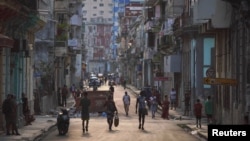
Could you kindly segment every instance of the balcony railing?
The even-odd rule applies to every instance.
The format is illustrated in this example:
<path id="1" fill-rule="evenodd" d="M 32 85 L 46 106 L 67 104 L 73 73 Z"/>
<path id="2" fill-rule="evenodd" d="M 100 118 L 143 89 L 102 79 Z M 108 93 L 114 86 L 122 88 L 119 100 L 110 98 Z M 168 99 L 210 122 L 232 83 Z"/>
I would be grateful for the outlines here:
<path id="1" fill-rule="evenodd" d="M 62 41 L 56 41 L 55 44 L 55 56 L 60 57 L 62 57 L 66 55 L 68 51 L 66 44 L 66 42 Z"/>

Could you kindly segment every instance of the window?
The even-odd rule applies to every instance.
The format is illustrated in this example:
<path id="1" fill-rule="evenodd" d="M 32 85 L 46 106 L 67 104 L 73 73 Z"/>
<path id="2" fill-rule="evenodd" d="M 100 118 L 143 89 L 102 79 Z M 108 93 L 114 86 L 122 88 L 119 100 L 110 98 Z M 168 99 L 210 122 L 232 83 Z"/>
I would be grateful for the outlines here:
<path id="1" fill-rule="evenodd" d="M 87 15 L 87 11 L 83 10 L 82 13 L 83 16 L 86 16 Z"/>
<path id="2" fill-rule="evenodd" d="M 104 11 L 101 11 L 99 12 L 101 16 L 102 15 L 104 14 Z"/>
<path id="3" fill-rule="evenodd" d="M 114 11 L 110 11 L 108 12 L 112 14 L 113 12 Z"/>
<path id="4" fill-rule="evenodd" d="M 93 14 L 93 16 L 96 16 L 96 14 Z"/>
<path id="5" fill-rule="evenodd" d="M 108 21 L 112 21 L 112 18 L 108 18 Z"/>
<path id="6" fill-rule="evenodd" d="M 113 7 L 113 4 L 111 3 L 108 4 L 109 7 Z"/>
<path id="7" fill-rule="evenodd" d="M 95 2 L 97 2 L 97 0 L 92 0 Z"/>
<path id="8" fill-rule="evenodd" d="M 95 7 L 94 5 L 93 9 L 97 9 L 96 5 Z"/>
<path id="9" fill-rule="evenodd" d="M 102 3 L 100 3 L 99 6 L 102 7 L 105 5 Z"/>
<path id="10" fill-rule="evenodd" d="M 82 7 L 85 7 L 85 4 L 82 4 Z"/>

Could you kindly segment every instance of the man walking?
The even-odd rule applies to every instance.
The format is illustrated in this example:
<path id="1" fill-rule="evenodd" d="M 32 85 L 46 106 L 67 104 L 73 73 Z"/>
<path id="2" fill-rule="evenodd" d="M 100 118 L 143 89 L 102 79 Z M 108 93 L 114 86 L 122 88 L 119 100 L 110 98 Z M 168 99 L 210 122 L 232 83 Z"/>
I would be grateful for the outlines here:
<path id="1" fill-rule="evenodd" d="M 62 89 L 62 106 L 65 107 L 67 106 L 67 99 L 68 93 L 68 89 L 66 85 L 64 85 L 64 87 Z"/>
<path id="2" fill-rule="evenodd" d="M 113 84 L 111 84 L 109 90 L 111 93 L 113 99 L 114 93 L 114 88 Z"/>
<path id="3" fill-rule="evenodd" d="M 83 133 L 85 132 L 85 129 L 87 133 L 88 132 L 89 116 L 89 109 L 91 102 L 89 98 L 88 100 L 88 93 L 86 92 L 84 92 L 84 96 L 81 100 L 80 102 L 81 110 L 82 125 Z M 85 123 L 86 121 L 86 125 Z"/>
<path id="4" fill-rule="evenodd" d="M 146 113 L 145 111 L 147 110 L 146 107 L 146 102 L 145 104 L 146 99 L 145 96 L 144 91 L 141 91 L 139 96 L 136 101 L 136 113 L 137 115 L 137 111 L 138 109 L 139 123 L 139 127 L 137 128 L 144 130 L 145 117 Z"/>
<path id="5" fill-rule="evenodd" d="M 127 117 L 128 115 L 130 103 L 130 97 L 127 92 L 128 91 L 125 91 L 125 95 L 123 97 L 123 102 L 126 115 Z"/>
<path id="6" fill-rule="evenodd" d="M 198 125 L 201 129 L 201 123 L 202 109 L 202 104 L 200 103 L 200 99 L 197 99 L 197 101 L 194 105 L 194 113 L 196 117 L 196 126 L 198 129 Z"/>

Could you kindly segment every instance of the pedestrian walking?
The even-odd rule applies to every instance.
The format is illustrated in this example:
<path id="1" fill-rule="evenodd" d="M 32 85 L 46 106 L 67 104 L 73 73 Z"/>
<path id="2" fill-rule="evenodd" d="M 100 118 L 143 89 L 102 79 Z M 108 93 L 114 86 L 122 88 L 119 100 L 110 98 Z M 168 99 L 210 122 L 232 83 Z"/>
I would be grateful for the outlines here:
<path id="1" fill-rule="evenodd" d="M 67 106 L 67 99 L 68 93 L 68 89 L 66 85 L 64 85 L 64 87 L 62 89 L 62 106 L 65 107 Z"/>
<path id="2" fill-rule="evenodd" d="M 108 96 L 108 100 L 105 102 L 104 106 L 106 107 L 107 121 L 109 127 L 109 131 L 112 131 L 112 128 L 114 116 L 115 112 L 117 115 L 118 113 L 115 102 L 113 100 L 112 96 Z"/>
<path id="3" fill-rule="evenodd" d="M 114 87 L 112 83 L 109 88 L 110 93 L 111 92 L 112 97 L 113 99 L 114 91 Z"/>
<path id="4" fill-rule="evenodd" d="M 84 92 L 84 96 L 81 100 L 80 102 L 81 110 L 82 127 L 83 133 L 84 133 L 86 129 L 86 132 L 88 132 L 89 118 L 90 118 L 89 113 L 89 109 L 91 102 L 89 98 L 88 97 L 88 93 L 86 92 Z"/>
<path id="5" fill-rule="evenodd" d="M 107 82 L 107 75 L 106 77 L 105 75 L 104 80 L 105 86 Z"/>
<path id="6" fill-rule="evenodd" d="M 74 99 L 75 97 L 76 99 L 76 89 L 77 91 L 75 84 L 72 84 L 71 88 L 70 86 L 70 91 Z"/>
<path id="7" fill-rule="evenodd" d="M 155 118 L 155 114 L 157 111 L 157 105 L 158 107 L 156 96 L 152 96 L 150 97 L 150 101 L 151 105 L 150 103 L 151 106 L 150 107 L 152 115 L 152 118 Z"/>
<path id="8" fill-rule="evenodd" d="M 184 112 L 184 116 L 189 116 L 190 104 L 190 92 L 186 93 L 185 92 L 185 97 L 183 102 L 184 102 L 185 107 Z"/>
<path id="9" fill-rule="evenodd" d="M 61 104 L 62 99 L 61 96 L 62 98 L 61 92 L 61 88 L 59 86 L 57 90 L 58 104 L 60 106 L 62 106 L 62 102 Z"/>
<path id="10" fill-rule="evenodd" d="M 207 117 L 207 123 L 210 124 L 212 123 L 213 113 L 213 106 L 211 100 L 211 96 L 208 96 L 206 101 L 205 104 L 205 113 Z"/>
<path id="11" fill-rule="evenodd" d="M 163 119 L 167 119 L 168 121 L 169 117 L 169 107 L 170 103 L 168 99 L 168 95 L 165 95 L 165 98 L 162 105 L 162 117 Z"/>
<path id="12" fill-rule="evenodd" d="M 127 92 L 128 91 L 125 91 L 125 95 L 123 97 L 124 111 L 125 109 L 126 116 L 128 116 L 129 109 L 130 103 L 130 97 Z"/>
<path id="13" fill-rule="evenodd" d="M 200 103 L 200 99 L 197 99 L 195 104 L 194 105 L 194 114 L 196 118 L 196 125 L 197 129 L 199 126 L 201 129 L 201 123 L 202 109 L 202 104 Z"/>
<path id="14" fill-rule="evenodd" d="M 172 90 L 170 92 L 170 97 L 171 107 L 171 111 L 172 109 L 176 110 L 176 92 L 174 88 L 172 88 Z"/>
<path id="15" fill-rule="evenodd" d="M 126 79 L 123 80 L 123 86 L 125 90 L 126 88 Z"/>
<path id="16" fill-rule="evenodd" d="M 146 105 L 146 101 L 145 92 L 143 91 L 141 91 L 138 98 L 137 97 L 136 104 L 136 115 L 138 110 L 139 122 L 139 127 L 137 128 L 144 130 L 145 116 L 147 114 L 146 111 L 147 113 Z"/>

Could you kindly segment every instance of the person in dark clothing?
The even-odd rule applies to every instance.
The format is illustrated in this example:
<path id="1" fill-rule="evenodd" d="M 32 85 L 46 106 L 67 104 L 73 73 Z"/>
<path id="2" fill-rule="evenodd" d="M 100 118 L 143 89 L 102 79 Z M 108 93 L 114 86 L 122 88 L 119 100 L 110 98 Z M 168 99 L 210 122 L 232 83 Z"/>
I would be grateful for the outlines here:
<path id="1" fill-rule="evenodd" d="M 104 106 L 105 106 L 107 110 L 106 109 L 107 118 L 107 122 L 109 126 L 109 130 L 111 131 L 112 129 L 114 114 L 117 113 L 118 113 L 115 102 L 113 100 L 112 96 L 109 96 L 107 101 L 105 102 Z"/>
<path id="2" fill-rule="evenodd" d="M 89 98 L 88 100 L 88 93 L 86 92 L 84 92 L 84 97 L 81 99 L 80 104 L 81 108 L 81 112 L 82 126 L 83 131 L 84 133 L 86 128 L 86 132 L 88 132 L 89 116 L 89 109 L 91 102 Z M 86 126 L 85 124 L 86 121 Z"/>
<path id="3" fill-rule="evenodd" d="M 67 105 L 67 98 L 69 91 L 68 93 L 68 89 L 66 85 L 64 85 L 64 87 L 62 89 L 62 106 L 66 107 Z"/>
<path id="4" fill-rule="evenodd" d="M 109 90 L 113 93 L 114 93 L 114 89 L 113 85 L 110 85 L 110 86 Z"/>
<path id="5" fill-rule="evenodd" d="M 110 85 L 109 91 L 110 91 L 111 93 L 112 99 L 114 94 L 114 89 L 113 85 Z"/>
<path id="6" fill-rule="evenodd" d="M 125 90 L 126 88 L 126 79 L 123 80 L 123 86 Z"/>
<path id="7" fill-rule="evenodd" d="M 170 120 L 169 119 L 169 107 L 170 103 L 168 99 L 168 95 L 165 95 L 165 98 L 162 104 L 162 116 L 160 116 L 164 119 Z"/>
<path id="8" fill-rule="evenodd" d="M 61 92 L 61 88 L 59 86 L 57 90 L 58 104 L 60 106 L 62 106 L 61 99 L 61 95 L 62 97 Z"/>
<path id="9" fill-rule="evenodd" d="M 28 104 L 28 99 L 25 94 L 26 93 L 22 93 L 22 97 L 23 107 L 23 114 L 25 118 L 25 122 L 26 121 L 25 125 L 31 125 L 31 122 L 35 120 L 34 119 L 33 115 L 30 114 L 30 110 Z"/>
<path id="10" fill-rule="evenodd" d="M 13 134 L 17 135 L 20 135 L 18 131 L 17 124 L 17 109 L 16 96 L 12 95 L 11 96 L 11 103 L 10 101 L 11 105 L 10 119 L 10 123 L 12 128 L 12 134 L 15 135 Z"/>
<path id="11" fill-rule="evenodd" d="M 8 94 L 6 99 L 4 101 L 2 106 L 3 112 L 5 116 L 6 126 L 6 135 L 10 135 L 11 121 L 10 122 L 11 111 L 12 113 L 11 109 L 12 111 L 11 102 L 11 94 Z"/>
<path id="12" fill-rule="evenodd" d="M 146 100 L 144 91 L 141 91 L 139 96 L 136 101 L 136 115 L 138 110 L 139 122 L 139 127 L 137 128 L 144 130 L 144 125 L 146 112 L 145 114 L 144 109 L 146 109 Z"/>

